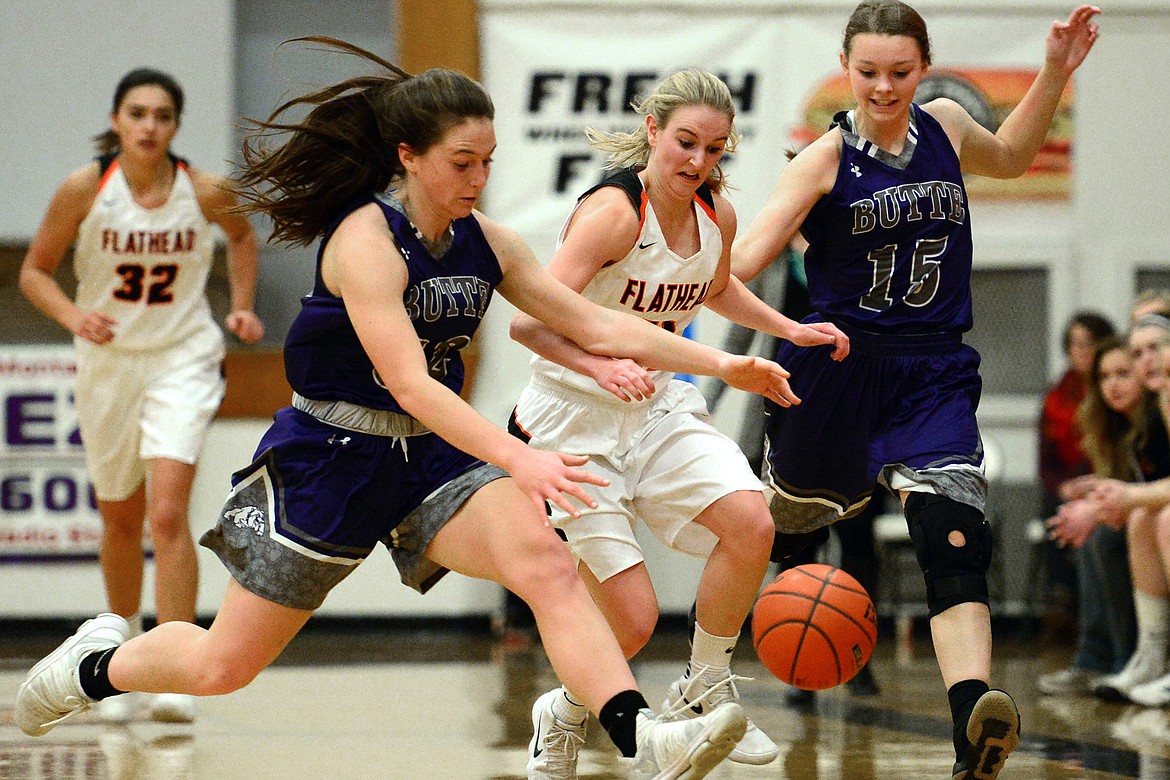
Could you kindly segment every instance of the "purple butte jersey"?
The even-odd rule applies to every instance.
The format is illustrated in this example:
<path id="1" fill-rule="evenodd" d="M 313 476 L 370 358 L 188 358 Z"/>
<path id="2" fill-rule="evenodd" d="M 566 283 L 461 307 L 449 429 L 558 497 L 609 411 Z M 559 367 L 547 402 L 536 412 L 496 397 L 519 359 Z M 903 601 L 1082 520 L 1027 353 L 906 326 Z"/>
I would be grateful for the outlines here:
<path id="1" fill-rule="evenodd" d="M 972 245 L 967 199 L 957 156 L 941 124 L 915 104 L 911 107 L 909 132 L 901 154 L 893 156 L 852 132 L 852 113 L 835 116 L 844 140 L 836 182 L 832 190 L 813 206 L 800 229 L 810 245 L 804 257 L 812 307 L 825 318 L 867 331 L 892 334 L 913 334 L 968 331 L 972 323 L 971 291 Z"/>
<path id="2" fill-rule="evenodd" d="M 459 350 L 468 345 L 482 320 L 493 291 L 503 277 L 498 261 L 474 215 L 453 221 L 451 246 L 440 260 L 433 258 L 422 243 L 409 219 L 392 204 L 393 195 L 380 195 L 358 203 L 338 217 L 322 239 L 317 255 L 317 271 L 313 293 L 302 299 L 302 309 L 290 327 L 284 350 L 286 376 L 293 390 L 308 399 L 350 402 L 364 407 L 406 414 L 381 381 L 353 328 L 343 301 L 330 293 L 320 277 L 321 254 L 330 236 L 345 216 L 371 201 L 380 206 L 408 269 L 409 281 L 402 298 L 424 351 L 431 376 L 455 392 L 462 389 L 464 370 Z"/>

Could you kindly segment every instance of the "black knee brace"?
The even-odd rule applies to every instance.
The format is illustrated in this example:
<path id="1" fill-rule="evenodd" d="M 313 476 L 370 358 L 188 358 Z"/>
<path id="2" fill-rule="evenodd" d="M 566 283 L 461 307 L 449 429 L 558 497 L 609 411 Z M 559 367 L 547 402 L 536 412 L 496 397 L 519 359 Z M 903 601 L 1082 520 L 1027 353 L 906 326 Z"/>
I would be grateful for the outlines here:
<path id="1" fill-rule="evenodd" d="M 990 565 L 992 553 L 992 531 L 982 513 L 975 508 L 942 496 L 917 492 L 911 492 L 906 502 L 905 511 L 918 562 L 923 572 L 927 591 L 927 606 L 932 617 L 955 605 L 968 602 L 988 604 L 987 571 Z M 952 532 L 958 532 L 964 539 L 962 546 L 956 546 L 948 538 Z"/>
<path id="2" fill-rule="evenodd" d="M 825 526 L 810 532 L 792 534 L 777 532 L 775 535 L 770 558 L 772 562 L 783 564 L 789 559 L 811 546 L 818 546 L 826 542 L 829 536 L 829 528 Z"/>

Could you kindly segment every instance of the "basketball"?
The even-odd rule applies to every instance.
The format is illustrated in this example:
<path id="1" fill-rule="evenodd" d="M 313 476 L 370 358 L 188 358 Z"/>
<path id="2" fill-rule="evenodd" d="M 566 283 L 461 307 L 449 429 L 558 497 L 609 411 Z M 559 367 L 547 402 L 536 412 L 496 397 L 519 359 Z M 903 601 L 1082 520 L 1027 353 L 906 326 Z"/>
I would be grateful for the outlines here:
<path id="1" fill-rule="evenodd" d="M 764 588 L 757 599 L 752 616 L 753 642 L 759 659 L 772 674 L 782 681 L 804 690 L 822 690 L 842 684 L 852 678 L 870 659 L 876 640 L 876 611 L 870 596 L 855 578 L 840 569 L 824 564 L 805 564 L 783 572 Z"/>

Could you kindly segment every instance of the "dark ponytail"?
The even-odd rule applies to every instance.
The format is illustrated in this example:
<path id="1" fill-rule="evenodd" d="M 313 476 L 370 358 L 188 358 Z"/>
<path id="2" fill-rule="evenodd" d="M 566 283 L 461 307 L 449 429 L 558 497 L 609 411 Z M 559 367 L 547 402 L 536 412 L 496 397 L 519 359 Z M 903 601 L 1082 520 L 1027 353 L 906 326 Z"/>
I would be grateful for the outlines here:
<path id="1" fill-rule="evenodd" d="M 235 176 L 243 203 L 237 210 L 244 213 L 266 213 L 275 223 L 269 240 L 305 246 L 321 235 L 337 215 L 362 195 L 381 192 L 404 173 L 398 154 L 399 144 L 405 144 L 421 155 L 442 139 L 447 130 L 469 118 L 494 118 L 494 107 L 481 85 L 459 72 L 433 68 L 415 77 L 393 64 L 361 48 L 334 38 L 311 36 L 292 40 L 319 43 L 380 65 L 388 74 L 357 77 L 288 101 L 273 111 L 266 121 L 249 120 L 249 132 L 243 144 L 243 163 Z M 293 124 L 277 119 L 294 106 L 313 106 L 305 118 Z M 279 146 L 270 149 L 266 143 L 274 136 L 288 136 Z"/>

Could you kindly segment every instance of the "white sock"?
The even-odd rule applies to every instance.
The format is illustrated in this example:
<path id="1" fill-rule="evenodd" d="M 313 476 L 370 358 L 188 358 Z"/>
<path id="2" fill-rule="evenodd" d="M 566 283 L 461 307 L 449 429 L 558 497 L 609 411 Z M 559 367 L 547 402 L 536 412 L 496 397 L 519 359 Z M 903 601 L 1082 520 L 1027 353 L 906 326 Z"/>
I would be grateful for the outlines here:
<path id="1" fill-rule="evenodd" d="M 705 670 L 708 677 L 712 676 L 712 672 L 722 672 L 729 669 L 734 648 L 739 636 L 723 637 L 709 634 L 696 622 L 694 632 L 689 669 L 691 677 Z"/>
<path id="2" fill-rule="evenodd" d="M 563 723 L 576 726 L 584 723 L 588 716 L 589 712 L 586 706 L 575 701 L 572 694 L 563 686 L 560 691 L 561 695 L 554 697 L 552 704 L 552 710 L 555 718 Z"/>
<path id="3" fill-rule="evenodd" d="M 1161 658 L 1166 655 L 1168 640 L 1170 636 L 1170 597 L 1152 595 L 1134 590 L 1135 613 L 1138 630 L 1138 646 L 1143 655 L 1148 653 L 1155 657 Z"/>
<path id="4" fill-rule="evenodd" d="M 143 633 L 143 623 L 141 613 L 134 613 L 136 614 L 126 617 L 125 619 L 129 625 L 129 638 L 137 637 Z"/>

